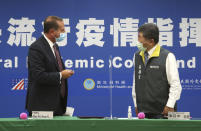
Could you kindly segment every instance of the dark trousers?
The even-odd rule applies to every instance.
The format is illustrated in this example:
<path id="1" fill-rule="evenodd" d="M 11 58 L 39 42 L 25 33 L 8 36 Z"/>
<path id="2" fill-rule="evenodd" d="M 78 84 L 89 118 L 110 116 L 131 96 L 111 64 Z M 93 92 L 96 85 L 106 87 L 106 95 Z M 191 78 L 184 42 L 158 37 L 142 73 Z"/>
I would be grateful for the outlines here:
<path id="1" fill-rule="evenodd" d="M 64 104 L 63 98 L 61 98 L 59 103 L 56 109 L 56 111 L 54 111 L 53 115 L 56 116 L 60 116 L 64 115 L 65 111 L 65 108 L 67 108 L 63 106 Z M 32 112 L 29 112 L 29 117 L 33 116 L 32 115 Z"/>
<path id="2" fill-rule="evenodd" d="M 145 118 L 152 119 L 166 119 L 168 118 L 163 116 L 165 115 L 161 114 L 155 114 L 149 113 L 145 113 Z"/>

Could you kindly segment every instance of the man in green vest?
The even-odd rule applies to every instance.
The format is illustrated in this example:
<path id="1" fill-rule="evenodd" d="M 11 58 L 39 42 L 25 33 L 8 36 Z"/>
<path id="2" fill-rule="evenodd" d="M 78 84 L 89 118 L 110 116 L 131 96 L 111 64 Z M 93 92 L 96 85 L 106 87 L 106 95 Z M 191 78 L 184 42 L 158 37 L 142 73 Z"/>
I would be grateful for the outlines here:
<path id="1" fill-rule="evenodd" d="M 167 117 L 168 112 L 172 112 L 176 111 L 176 101 L 180 99 L 181 92 L 182 88 L 180 82 L 178 70 L 174 54 L 167 50 L 161 47 L 158 42 L 159 40 L 159 29 L 155 24 L 149 23 L 141 26 L 138 30 L 138 39 L 139 43 L 137 45 L 139 49 L 134 55 L 134 70 L 133 85 L 132 94 L 134 102 L 135 107 L 136 115 L 140 112 L 144 112 L 146 118 L 155 119 L 159 119 Z"/>

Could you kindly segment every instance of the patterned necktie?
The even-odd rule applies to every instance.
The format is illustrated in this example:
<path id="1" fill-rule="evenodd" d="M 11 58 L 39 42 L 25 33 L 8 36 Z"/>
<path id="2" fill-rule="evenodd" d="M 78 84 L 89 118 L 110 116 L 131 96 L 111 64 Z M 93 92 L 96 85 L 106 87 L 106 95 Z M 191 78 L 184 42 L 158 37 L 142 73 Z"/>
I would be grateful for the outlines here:
<path id="1" fill-rule="evenodd" d="M 53 45 L 55 46 L 53 46 L 56 58 L 57 64 L 58 62 L 60 73 L 63 69 L 63 67 L 61 57 L 58 50 L 56 46 L 56 44 Z M 63 98 L 65 94 L 65 83 L 64 79 L 61 79 L 61 94 Z"/>
<path id="2" fill-rule="evenodd" d="M 145 62 L 145 67 L 147 65 L 148 59 L 148 55 L 149 55 L 147 51 L 144 52 Z"/>

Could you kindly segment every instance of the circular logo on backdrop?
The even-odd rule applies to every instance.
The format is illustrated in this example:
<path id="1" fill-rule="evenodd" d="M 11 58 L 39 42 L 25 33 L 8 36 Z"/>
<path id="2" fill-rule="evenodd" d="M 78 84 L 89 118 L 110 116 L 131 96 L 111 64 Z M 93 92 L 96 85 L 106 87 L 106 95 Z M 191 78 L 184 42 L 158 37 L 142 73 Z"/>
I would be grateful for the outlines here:
<path id="1" fill-rule="evenodd" d="M 88 90 L 90 90 L 94 89 L 95 83 L 93 79 L 88 78 L 88 79 L 85 80 L 83 84 L 84 84 L 84 88 Z"/>

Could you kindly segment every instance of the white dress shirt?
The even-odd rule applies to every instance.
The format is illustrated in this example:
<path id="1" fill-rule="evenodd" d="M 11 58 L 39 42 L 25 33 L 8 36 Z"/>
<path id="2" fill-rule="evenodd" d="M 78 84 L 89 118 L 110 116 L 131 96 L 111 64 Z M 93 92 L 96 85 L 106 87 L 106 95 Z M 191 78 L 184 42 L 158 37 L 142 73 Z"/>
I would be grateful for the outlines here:
<path id="1" fill-rule="evenodd" d="M 45 35 L 44 33 L 44 37 L 47 41 L 51 49 L 54 56 L 55 56 L 55 60 L 56 58 L 53 46 L 54 46 L 54 43 L 45 36 Z M 60 80 L 61 80 L 62 76 L 61 72 L 59 72 L 60 74 Z M 60 82 L 61 82 L 61 81 L 60 81 Z"/>
<path id="2" fill-rule="evenodd" d="M 55 58 L 56 58 L 53 46 L 54 46 L 54 43 L 50 40 L 44 35 L 44 36 L 48 43 L 51 49 L 53 54 L 54 54 Z"/>
<path id="3" fill-rule="evenodd" d="M 166 69 L 167 79 L 170 86 L 169 91 L 169 97 L 167 102 L 166 105 L 167 106 L 171 108 L 174 108 L 176 101 L 180 99 L 181 92 L 182 88 L 180 82 L 180 80 L 177 66 L 176 59 L 173 53 L 169 53 L 166 59 Z M 132 95 L 134 103 L 134 106 L 137 107 L 136 99 L 135 84 L 135 71 L 133 77 L 133 82 Z M 148 51 L 148 58 L 150 58 L 150 57 L 155 50 L 157 45 L 155 45 L 152 49 Z M 135 63 L 135 56 L 134 54 L 133 60 L 134 62 L 132 63 Z"/>

